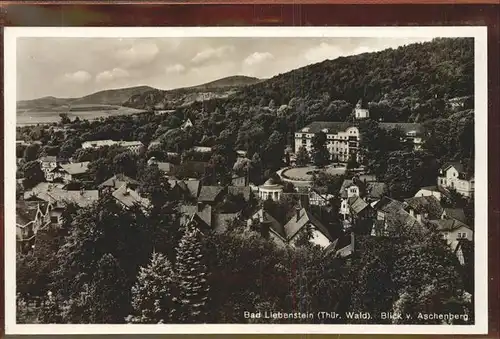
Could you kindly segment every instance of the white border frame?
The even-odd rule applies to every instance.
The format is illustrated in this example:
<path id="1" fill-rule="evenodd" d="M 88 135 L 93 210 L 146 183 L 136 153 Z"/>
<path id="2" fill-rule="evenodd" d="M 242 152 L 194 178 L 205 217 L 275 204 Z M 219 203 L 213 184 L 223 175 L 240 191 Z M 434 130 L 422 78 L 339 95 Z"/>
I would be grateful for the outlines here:
<path id="1" fill-rule="evenodd" d="M 5 188 L 5 312 L 6 334 L 228 334 L 232 333 L 249 334 L 288 334 L 297 333 L 322 334 L 486 334 L 488 330 L 488 262 L 487 249 L 488 235 L 487 231 L 488 219 L 488 165 L 487 158 L 488 154 L 487 123 L 488 118 L 487 75 L 487 26 L 447 26 L 445 27 L 188 27 L 178 28 L 156 27 L 152 28 L 140 27 L 5 27 L 4 32 L 5 116 L 4 120 Z M 16 41 L 17 37 L 120 37 L 124 38 L 169 37 L 346 37 L 400 38 L 421 37 L 473 37 L 475 42 L 475 190 L 480 193 L 475 196 L 475 325 L 280 325 L 214 324 L 180 325 L 28 325 L 15 323 L 16 275 L 15 256 L 15 171 L 16 85 Z"/>

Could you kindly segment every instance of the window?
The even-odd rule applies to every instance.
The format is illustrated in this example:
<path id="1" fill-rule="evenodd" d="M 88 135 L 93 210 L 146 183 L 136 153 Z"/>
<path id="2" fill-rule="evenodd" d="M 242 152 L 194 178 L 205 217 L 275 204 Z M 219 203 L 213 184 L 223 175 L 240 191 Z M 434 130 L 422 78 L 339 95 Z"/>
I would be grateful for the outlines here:
<path id="1" fill-rule="evenodd" d="M 58 217 L 56 216 L 52 216 L 50 217 L 51 223 L 58 223 Z"/>
<path id="2" fill-rule="evenodd" d="M 467 238 L 467 234 L 464 232 L 459 232 L 457 238 L 459 239 L 463 239 Z"/>

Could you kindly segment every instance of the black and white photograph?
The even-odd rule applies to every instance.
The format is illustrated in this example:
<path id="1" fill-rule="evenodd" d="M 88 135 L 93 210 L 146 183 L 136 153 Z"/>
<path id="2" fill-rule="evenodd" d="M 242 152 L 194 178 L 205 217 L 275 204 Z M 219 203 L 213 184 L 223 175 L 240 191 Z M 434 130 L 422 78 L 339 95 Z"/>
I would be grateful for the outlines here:
<path id="1" fill-rule="evenodd" d="M 486 29 L 481 27 L 249 28 L 7 28 L 5 32 L 5 173 L 6 333 L 88 333 L 112 324 L 114 333 L 219 333 L 357 333 L 361 327 L 368 333 L 483 333 L 487 328 L 487 168 Z"/>

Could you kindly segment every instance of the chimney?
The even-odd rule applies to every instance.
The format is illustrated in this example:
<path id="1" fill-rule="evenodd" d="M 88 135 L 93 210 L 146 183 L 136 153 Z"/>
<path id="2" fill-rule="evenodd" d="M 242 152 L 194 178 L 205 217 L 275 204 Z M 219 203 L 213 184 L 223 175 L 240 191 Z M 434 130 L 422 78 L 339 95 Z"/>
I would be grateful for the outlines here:
<path id="1" fill-rule="evenodd" d="M 80 195 L 82 195 L 83 196 L 85 191 L 84 187 L 83 189 L 82 187 L 80 190 Z"/>
<path id="2" fill-rule="evenodd" d="M 351 232 L 350 234 L 351 240 L 351 244 L 352 252 L 354 252 L 355 248 L 355 236 L 354 232 Z"/>
<path id="3" fill-rule="evenodd" d="M 298 207 L 296 207 L 296 221 L 298 222 L 300 218 L 300 213 L 301 209 Z"/>
<path id="4" fill-rule="evenodd" d="M 198 202 L 197 205 L 197 210 L 198 212 L 202 212 L 203 208 L 203 204 L 202 202 Z"/>
<path id="5" fill-rule="evenodd" d="M 270 221 L 263 219 L 260 225 L 261 227 L 260 231 L 262 236 L 263 237 L 267 239 L 268 237 L 269 239 Z"/>

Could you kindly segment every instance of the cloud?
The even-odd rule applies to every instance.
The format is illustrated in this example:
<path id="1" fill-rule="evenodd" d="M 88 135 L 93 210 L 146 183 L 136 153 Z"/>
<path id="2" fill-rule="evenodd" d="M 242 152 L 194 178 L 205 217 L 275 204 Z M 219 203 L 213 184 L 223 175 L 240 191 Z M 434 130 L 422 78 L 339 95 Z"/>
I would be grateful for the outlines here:
<path id="1" fill-rule="evenodd" d="M 319 45 L 311 48 L 306 51 L 304 55 L 307 61 L 312 62 L 318 62 L 323 61 L 329 59 L 334 59 L 342 55 L 342 49 L 337 46 L 333 45 L 324 42 Z"/>
<path id="2" fill-rule="evenodd" d="M 211 60 L 212 59 L 219 59 L 234 51 L 234 47 L 230 46 L 221 46 L 223 47 L 213 48 L 209 48 L 197 53 L 191 60 L 191 62 L 195 64 L 199 64 L 207 62 Z"/>
<path id="3" fill-rule="evenodd" d="M 172 65 L 165 67 L 166 74 L 167 73 L 181 73 L 185 71 L 186 69 L 184 65 L 180 64 L 174 64 L 176 65 Z"/>
<path id="4" fill-rule="evenodd" d="M 140 43 L 127 49 L 121 49 L 116 52 L 116 58 L 126 66 L 129 67 L 137 66 L 149 63 L 153 61 L 160 52 L 158 46 L 154 43 Z"/>
<path id="5" fill-rule="evenodd" d="M 72 73 L 68 73 L 64 74 L 63 80 L 70 82 L 82 84 L 88 82 L 92 77 L 90 73 L 86 71 L 80 70 Z"/>
<path id="6" fill-rule="evenodd" d="M 254 52 L 254 53 L 250 55 L 246 58 L 244 59 L 243 63 L 248 66 L 252 66 L 258 64 L 259 64 L 267 60 L 271 60 L 274 59 L 274 55 L 268 52 Z"/>
<path id="7" fill-rule="evenodd" d="M 115 68 L 110 71 L 106 71 L 99 73 L 96 77 L 96 82 L 110 82 L 119 79 L 121 79 L 129 77 L 130 75 L 128 71 L 120 68 Z"/>

